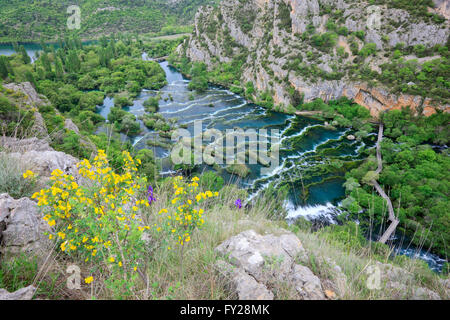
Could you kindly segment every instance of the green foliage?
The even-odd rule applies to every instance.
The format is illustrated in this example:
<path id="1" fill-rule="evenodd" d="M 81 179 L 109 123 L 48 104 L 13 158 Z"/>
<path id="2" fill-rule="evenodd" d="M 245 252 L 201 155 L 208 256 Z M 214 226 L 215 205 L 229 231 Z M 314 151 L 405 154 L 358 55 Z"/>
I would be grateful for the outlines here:
<path id="1" fill-rule="evenodd" d="M 135 115 L 120 108 L 112 107 L 108 116 L 109 123 L 113 123 L 117 131 L 124 133 L 130 136 L 138 135 L 141 131 L 139 123 L 138 123 Z"/>
<path id="2" fill-rule="evenodd" d="M 414 115 L 412 111 L 408 109 L 389 111 L 381 116 L 385 127 L 384 138 L 381 146 L 383 162 L 383 170 L 379 177 L 373 176 L 376 165 L 371 157 L 358 168 L 350 171 L 347 175 L 348 180 L 345 185 L 348 193 L 365 211 L 364 215 L 373 213 L 377 222 L 381 221 L 382 217 L 386 215 L 386 204 L 382 198 L 373 194 L 370 180 L 377 178 L 379 182 L 390 197 L 394 208 L 399 208 L 400 228 L 405 228 L 406 234 L 410 236 L 415 244 L 421 244 L 444 256 L 448 254 L 448 244 L 450 240 L 446 231 L 450 224 L 450 216 L 447 209 L 450 204 L 447 196 L 450 184 L 449 174 L 450 162 L 447 151 L 440 153 L 435 152 L 427 143 L 447 144 L 449 141 L 448 126 L 450 115 L 446 113 L 438 113 L 428 117 Z M 367 184 L 358 187 L 358 182 Z"/>
<path id="3" fill-rule="evenodd" d="M 190 32 L 189 26 L 199 5 L 216 4 L 217 0 L 185 0 L 174 2 L 159 0 L 146 1 L 142 0 L 125 1 L 121 0 L 109 0 L 107 7 L 101 0 L 89 0 L 76 3 L 80 8 L 82 16 L 81 30 L 72 31 L 67 29 L 67 19 L 70 15 L 66 13 L 68 7 L 74 3 L 67 0 L 58 1 L 49 6 L 47 0 L 40 0 L 32 2 L 21 0 L 10 1 L 6 0 L 1 0 L 0 5 L 2 9 L 0 16 L 0 42 L 20 41 L 24 42 L 28 41 L 51 40 L 56 41 L 59 36 L 75 32 L 83 38 L 98 38 L 100 29 L 100 35 L 113 35 L 121 32 L 132 33 L 136 32 L 147 33 L 155 36 Z M 110 10 L 104 7 L 115 8 Z"/>
<path id="4" fill-rule="evenodd" d="M 367 246 L 368 243 L 362 232 L 360 227 L 356 223 L 352 222 L 348 222 L 343 225 L 331 225 L 326 227 L 319 231 L 321 235 L 328 239 L 332 241 L 339 246 L 344 249 L 348 249 L 359 250 Z"/>
<path id="5" fill-rule="evenodd" d="M 219 191 L 221 190 L 224 184 L 224 181 L 222 177 L 213 171 L 205 171 L 207 172 L 203 172 L 200 176 L 199 184 L 204 190 Z"/>
<path id="6" fill-rule="evenodd" d="M 279 3 L 278 10 L 278 15 L 277 17 L 280 21 L 278 25 L 279 28 L 284 29 L 287 33 L 291 33 L 292 31 L 292 22 L 290 14 L 292 9 L 290 3 L 286 4 L 283 0 Z"/>

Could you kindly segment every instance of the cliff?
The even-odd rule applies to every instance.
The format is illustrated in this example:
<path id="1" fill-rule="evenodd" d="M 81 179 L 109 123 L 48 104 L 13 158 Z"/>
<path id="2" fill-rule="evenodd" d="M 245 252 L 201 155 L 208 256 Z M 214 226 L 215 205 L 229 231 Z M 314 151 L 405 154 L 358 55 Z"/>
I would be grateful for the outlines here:
<path id="1" fill-rule="evenodd" d="M 305 103 L 318 98 L 327 101 L 345 96 L 370 109 L 372 115 L 376 116 L 383 110 L 410 106 L 427 115 L 434 113 L 436 108 L 449 111 L 448 83 L 441 86 L 438 77 L 448 78 L 448 74 L 424 72 L 425 67 L 433 63 L 442 65 L 447 63 L 448 50 L 445 46 L 449 37 L 449 23 L 446 2 L 437 1 L 434 8 L 416 7 L 410 4 L 400 5 L 394 1 L 382 0 L 368 2 L 345 0 L 223 0 L 219 7 L 203 7 L 196 13 L 194 33 L 176 52 L 192 61 L 204 62 L 210 70 L 224 63 L 230 63 L 238 56 L 244 56 L 245 60 L 241 69 L 240 80 L 242 84 L 252 82 L 257 92 L 270 92 L 275 104 L 284 108 L 293 103 L 293 91 L 299 93 Z M 412 74 L 402 75 L 410 69 Z M 398 72 L 401 76 L 392 81 Z"/>

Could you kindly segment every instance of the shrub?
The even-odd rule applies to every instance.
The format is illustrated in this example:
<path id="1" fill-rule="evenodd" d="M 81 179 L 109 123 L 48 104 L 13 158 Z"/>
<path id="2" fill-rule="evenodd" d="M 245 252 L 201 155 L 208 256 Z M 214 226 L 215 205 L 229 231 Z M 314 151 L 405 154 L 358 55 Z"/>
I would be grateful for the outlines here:
<path id="1" fill-rule="evenodd" d="M 142 196 L 146 180 L 136 175 L 139 159 L 135 162 L 127 151 L 122 152 L 124 165 L 122 174 L 116 174 L 109 165 L 105 152 L 100 149 L 92 164 L 86 159 L 77 164 L 79 174 L 89 182 L 89 187 L 78 185 L 73 176 L 65 174 L 60 170 L 53 171 L 51 179 L 53 183 L 50 188 L 41 190 L 33 195 L 43 209 L 45 221 L 56 230 L 48 235 L 50 239 L 56 238 L 59 248 L 64 254 L 81 259 L 87 264 L 92 275 L 84 280 L 88 284 L 95 281 L 94 274 L 108 274 L 107 286 L 124 298 L 132 293 L 138 274 L 138 268 L 142 267 L 142 255 L 145 250 L 146 244 L 143 239 L 143 233 L 151 228 L 143 223 L 142 218 L 138 215 L 138 211 L 150 203 Z"/>

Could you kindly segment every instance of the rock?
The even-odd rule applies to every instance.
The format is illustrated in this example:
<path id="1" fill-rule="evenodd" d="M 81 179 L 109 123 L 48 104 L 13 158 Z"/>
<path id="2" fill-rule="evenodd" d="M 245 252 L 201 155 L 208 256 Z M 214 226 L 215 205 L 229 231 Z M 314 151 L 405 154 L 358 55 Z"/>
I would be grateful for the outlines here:
<path id="1" fill-rule="evenodd" d="M 336 299 L 336 295 L 335 292 L 334 292 L 330 290 L 325 290 L 324 292 L 327 298 L 331 300 L 332 300 Z"/>
<path id="2" fill-rule="evenodd" d="M 348 135 L 346 138 L 351 141 L 355 140 L 357 138 L 353 135 Z"/>
<path id="3" fill-rule="evenodd" d="M 8 154 L 11 158 L 16 158 L 26 164 L 31 168 L 33 172 L 37 173 L 41 178 L 49 178 L 54 170 L 59 169 L 64 173 L 73 175 L 78 181 L 80 179 L 76 165 L 79 161 L 79 160 L 70 155 L 66 154 L 62 152 L 54 151 L 33 151 L 35 150 L 22 153 L 16 152 Z"/>
<path id="4" fill-rule="evenodd" d="M 413 295 L 411 299 L 414 300 L 441 300 L 440 296 L 438 294 L 431 290 L 426 288 L 420 287 L 415 289 Z"/>
<path id="5" fill-rule="evenodd" d="M 36 107 L 49 104 L 49 101 L 43 96 L 38 94 L 30 82 L 24 82 L 22 83 L 14 83 L 4 84 L 3 86 L 8 89 L 18 92 L 18 91 L 22 92 L 25 96 L 25 102 L 29 105 Z"/>
<path id="6" fill-rule="evenodd" d="M 306 300 L 322 300 L 325 298 L 324 294 L 322 290 L 320 279 L 312 273 L 310 269 L 304 266 L 294 265 L 291 278 L 290 278 L 296 289 L 299 294 Z"/>
<path id="7" fill-rule="evenodd" d="M 263 284 L 257 282 L 254 278 L 249 275 L 241 268 L 237 268 L 229 264 L 222 260 L 218 260 L 215 266 L 221 276 L 229 283 L 230 291 L 236 292 L 239 300 L 273 300 L 274 296 L 272 292 L 267 289 Z"/>
<path id="8" fill-rule="evenodd" d="M 271 234 L 262 236 L 258 234 L 253 230 L 247 230 L 221 243 L 215 250 L 222 256 L 227 257 L 229 264 L 235 267 L 236 271 L 231 278 L 232 283 L 238 283 L 240 279 L 246 278 L 245 274 L 258 283 L 258 285 L 247 279 L 239 289 L 241 293 L 237 296 L 244 296 L 243 292 L 252 291 L 244 286 L 247 284 L 252 287 L 259 287 L 258 295 L 266 294 L 267 287 L 268 283 L 279 282 L 289 283 L 297 292 L 302 299 L 324 299 L 325 297 L 322 291 L 320 279 L 313 274 L 309 268 L 302 266 L 296 264 L 296 259 L 306 254 L 298 238 L 293 234 L 283 230 L 284 233 L 278 236 Z M 232 286 L 236 288 L 237 284 Z M 265 290 L 260 286 L 264 286 Z"/>
<path id="9" fill-rule="evenodd" d="M 36 203 L 27 198 L 16 200 L 11 197 L 7 194 L 0 194 L 0 238 L 1 240 L 0 253 L 6 256 L 15 255 L 23 252 L 28 254 L 32 254 L 38 257 L 44 257 L 48 254 L 51 243 L 43 233 L 51 230 L 48 224 L 43 220 Z"/>
<path id="10" fill-rule="evenodd" d="M 0 289 L 0 300 L 31 300 L 37 289 L 33 286 L 27 286 L 29 287 L 22 288 L 12 293 L 10 293 L 6 290 L 4 289 Z"/>
<path id="11" fill-rule="evenodd" d="M 65 129 L 74 131 L 77 134 L 79 134 L 79 128 L 75 125 L 71 119 L 65 119 L 64 127 Z"/>
<path id="12" fill-rule="evenodd" d="M 50 147 L 49 143 L 45 140 L 39 139 L 35 137 L 26 139 L 19 139 L 12 137 L 1 136 L 0 139 L 0 146 L 9 152 L 25 153 L 31 151 L 36 151 L 40 152 L 49 151 L 54 151 L 54 149 Z"/>

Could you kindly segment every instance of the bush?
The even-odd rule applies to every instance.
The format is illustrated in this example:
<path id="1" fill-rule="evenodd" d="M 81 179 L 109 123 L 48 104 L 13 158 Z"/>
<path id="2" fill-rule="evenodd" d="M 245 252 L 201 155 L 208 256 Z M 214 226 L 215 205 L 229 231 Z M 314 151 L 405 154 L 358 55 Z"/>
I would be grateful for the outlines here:
<path id="1" fill-rule="evenodd" d="M 202 174 L 199 182 L 203 189 L 215 191 L 217 191 L 221 190 L 224 184 L 224 179 L 213 171 L 207 171 Z"/>
<path id="2" fill-rule="evenodd" d="M 128 297 L 132 292 L 132 287 L 138 277 L 138 268 L 143 267 L 142 258 L 145 248 L 145 243 L 142 236 L 151 227 L 145 225 L 141 218 L 137 216 L 138 211 L 149 205 L 149 201 L 143 197 L 146 180 L 136 175 L 137 167 L 141 160 L 134 161 L 128 152 L 124 151 L 123 156 L 124 165 L 122 174 L 116 174 L 109 165 L 105 152 L 100 149 L 92 164 L 86 159 L 77 164 L 79 174 L 91 183 L 89 187 L 79 186 L 73 176 L 64 174 L 58 169 L 53 171 L 51 179 L 53 183 L 50 188 L 41 190 L 33 195 L 43 209 L 45 221 L 55 229 L 54 233 L 48 234 L 49 239 L 56 239 L 59 248 L 63 254 L 80 259 L 88 264 L 92 276 L 86 278 L 85 282 L 90 285 L 98 274 L 109 275 L 106 285 L 121 297 Z"/>

